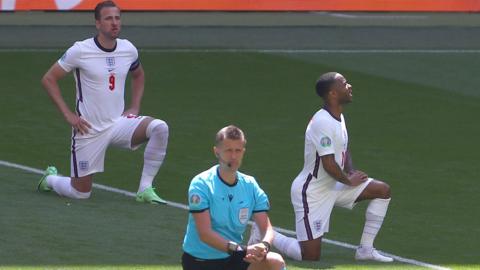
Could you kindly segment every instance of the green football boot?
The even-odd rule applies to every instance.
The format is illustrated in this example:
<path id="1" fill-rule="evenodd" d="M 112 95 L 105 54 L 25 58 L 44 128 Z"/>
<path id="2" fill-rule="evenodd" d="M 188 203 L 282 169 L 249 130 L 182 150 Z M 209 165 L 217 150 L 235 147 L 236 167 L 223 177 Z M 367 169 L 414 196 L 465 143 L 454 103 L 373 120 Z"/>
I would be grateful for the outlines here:
<path id="1" fill-rule="evenodd" d="M 142 192 L 137 193 L 136 197 L 136 201 L 139 202 L 141 202 L 153 204 L 166 204 L 167 202 L 158 196 L 155 192 L 155 188 L 151 187 L 150 187 L 148 188 L 147 188 Z"/>
<path id="2" fill-rule="evenodd" d="M 51 191 L 51 188 L 48 187 L 46 179 L 48 175 L 56 175 L 58 174 L 57 169 L 53 166 L 48 166 L 45 171 L 38 183 L 37 190 L 42 192 L 46 192 Z"/>

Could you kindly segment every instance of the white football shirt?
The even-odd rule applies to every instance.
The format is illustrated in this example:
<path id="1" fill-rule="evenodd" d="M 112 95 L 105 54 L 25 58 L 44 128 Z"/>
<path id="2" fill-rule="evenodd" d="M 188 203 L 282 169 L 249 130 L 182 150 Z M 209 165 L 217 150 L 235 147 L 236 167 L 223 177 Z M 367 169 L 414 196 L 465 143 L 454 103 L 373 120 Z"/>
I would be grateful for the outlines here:
<path id="1" fill-rule="evenodd" d="M 328 180 L 336 181 L 323 168 L 320 157 L 325 155 L 334 154 L 335 160 L 342 169 L 344 168 L 345 157 L 348 145 L 348 135 L 343 115 L 342 113 L 339 120 L 331 114 L 325 109 L 320 109 L 313 117 L 307 127 L 305 135 L 304 164 L 304 168 L 297 179 L 305 181 L 307 179 L 306 175 L 310 174 L 319 181 Z"/>
<path id="2" fill-rule="evenodd" d="M 61 59 L 58 60 L 58 64 L 67 72 L 73 71 L 76 83 L 76 113 L 90 123 L 92 127 L 87 137 L 93 136 L 109 127 L 120 117 L 124 110 L 124 91 L 126 79 L 129 71 L 136 69 L 139 65 L 138 52 L 134 45 L 126 39 L 117 39 L 116 47 L 111 50 L 103 48 L 95 38 L 91 38 L 77 42 L 65 52 Z"/>

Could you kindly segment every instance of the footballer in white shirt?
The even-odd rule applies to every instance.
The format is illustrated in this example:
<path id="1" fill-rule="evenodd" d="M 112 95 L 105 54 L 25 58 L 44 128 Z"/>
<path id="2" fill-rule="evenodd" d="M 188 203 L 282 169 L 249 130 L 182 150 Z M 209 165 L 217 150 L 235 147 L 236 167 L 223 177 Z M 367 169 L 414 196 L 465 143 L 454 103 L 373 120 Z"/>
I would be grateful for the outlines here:
<path id="1" fill-rule="evenodd" d="M 374 240 L 383 222 L 390 200 L 390 188 L 386 183 L 368 177 L 366 173 L 359 170 L 354 169 L 348 147 L 348 133 L 343 113 L 344 106 L 352 102 L 352 87 L 347 81 L 344 76 L 336 72 L 329 72 L 320 76 L 316 84 L 316 92 L 324 101 L 323 108 L 316 112 L 307 126 L 305 136 L 304 161 L 304 167 L 292 183 L 291 190 L 291 200 L 294 207 L 297 239 L 288 237 L 276 232 L 273 244 L 282 253 L 295 260 L 319 260 L 321 253 L 321 243 L 323 235 L 329 231 L 329 222 L 332 209 L 336 206 L 352 209 L 357 202 L 364 200 L 371 200 L 366 211 L 366 220 L 360 244 L 356 251 L 355 258 L 359 260 L 372 260 L 384 262 L 392 262 L 392 258 L 380 254 L 373 246 Z M 252 235 L 258 234 L 257 229 L 253 227 Z"/>
<path id="2" fill-rule="evenodd" d="M 46 73 L 42 79 L 42 83 L 48 94 L 67 122 L 72 126 L 71 149 L 71 177 L 59 176 L 55 167 L 49 166 L 40 180 L 37 188 L 40 192 L 53 190 L 61 196 L 79 199 L 89 198 L 91 193 L 94 173 L 103 172 L 105 154 L 108 147 L 113 146 L 134 150 L 147 141 L 144 156 L 144 165 L 136 198 L 140 202 L 162 204 L 167 203 L 157 195 L 152 185 L 154 179 L 165 158 L 169 132 L 167 123 L 159 119 L 139 115 L 141 102 L 144 91 L 144 70 L 139 60 L 137 48 L 129 40 L 119 38 L 121 27 L 120 8 L 112 1 L 104 1 L 97 4 L 94 14 L 97 33 L 95 37 L 74 43 L 64 54 Z M 67 106 L 62 96 L 58 81 L 66 76 L 71 71 L 75 77 L 76 94 L 75 113 Z M 125 110 L 124 94 L 126 78 L 131 74 L 132 98 L 130 106 Z"/>

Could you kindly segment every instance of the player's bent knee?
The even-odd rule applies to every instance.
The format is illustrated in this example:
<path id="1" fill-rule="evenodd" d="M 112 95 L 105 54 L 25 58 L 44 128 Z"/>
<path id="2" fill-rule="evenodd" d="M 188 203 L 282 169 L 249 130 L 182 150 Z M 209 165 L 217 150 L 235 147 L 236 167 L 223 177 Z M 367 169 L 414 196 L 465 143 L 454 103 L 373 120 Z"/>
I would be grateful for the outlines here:
<path id="1" fill-rule="evenodd" d="M 389 185 L 383 182 L 381 195 L 382 195 L 381 199 L 387 199 L 391 198 L 391 189 Z"/>
<path id="2" fill-rule="evenodd" d="M 158 119 L 153 119 L 149 124 L 146 130 L 147 139 L 148 138 L 149 138 L 156 135 L 159 136 L 164 136 L 169 133 L 169 128 L 166 122 L 162 120 Z"/>
<path id="3" fill-rule="evenodd" d="M 80 192 L 76 191 L 78 192 L 73 192 L 76 199 L 88 199 L 90 197 L 91 193 L 92 192 Z"/>
<path id="4" fill-rule="evenodd" d="M 68 197 L 76 199 L 87 199 L 89 198 L 91 194 L 91 190 L 89 191 L 83 192 L 78 190 L 73 186 L 71 186 L 69 192 Z"/>
<path id="5" fill-rule="evenodd" d="M 273 252 L 269 252 L 267 255 L 267 262 L 269 266 L 269 269 L 273 269 L 277 270 L 284 269 L 285 263 L 285 262 L 283 258 L 280 254 Z"/>
<path id="6" fill-rule="evenodd" d="M 320 253 L 303 253 L 302 256 L 302 260 L 309 261 L 319 261 L 320 259 Z"/>
<path id="7" fill-rule="evenodd" d="M 320 260 L 321 254 L 321 241 L 322 237 L 320 237 L 313 240 L 304 241 L 300 241 L 301 250 L 302 256 L 302 260 L 312 261 L 316 261 Z"/>
<path id="8" fill-rule="evenodd" d="M 320 250 L 309 248 L 304 248 L 302 251 L 302 260 L 315 261 L 321 260 L 320 259 L 320 254 L 321 256 Z"/>
<path id="9" fill-rule="evenodd" d="M 92 175 L 87 175 L 89 176 L 85 176 L 77 178 L 72 177 L 71 179 L 71 183 L 72 189 L 81 193 L 90 193 L 92 189 L 93 183 L 93 179 Z"/>

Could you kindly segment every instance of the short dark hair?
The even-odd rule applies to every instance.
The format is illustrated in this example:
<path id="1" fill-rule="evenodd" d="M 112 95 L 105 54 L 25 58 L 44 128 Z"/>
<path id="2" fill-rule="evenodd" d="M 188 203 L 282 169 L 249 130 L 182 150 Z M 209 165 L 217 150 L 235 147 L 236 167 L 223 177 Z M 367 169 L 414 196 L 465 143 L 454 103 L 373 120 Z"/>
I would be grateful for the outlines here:
<path id="1" fill-rule="evenodd" d="M 101 18 L 101 11 L 103 8 L 110 7 L 118 7 L 115 2 L 109 0 L 107 1 L 103 1 L 97 4 L 94 10 L 95 21 L 96 20 L 100 20 Z"/>
<path id="2" fill-rule="evenodd" d="M 235 140 L 240 140 L 244 141 L 244 144 L 246 144 L 246 140 L 244 132 L 239 128 L 233 125 L 230 125 L 223 128 L 217 132 L 215 139 L 215 145 L 218 146 L 222 141 L 226 139 Z"/>
<path id="3" fill-rule="evenodd" d="M 315 86 L 316 90 L 316 93 L 320 96 L 325 99 L 326 96 L 331 89 L 331 87 L 335 81 L 335 78 L 338 73 L 336 72 L 328 72 L 323 74 L 322 74 L 317 81 Z"/>

